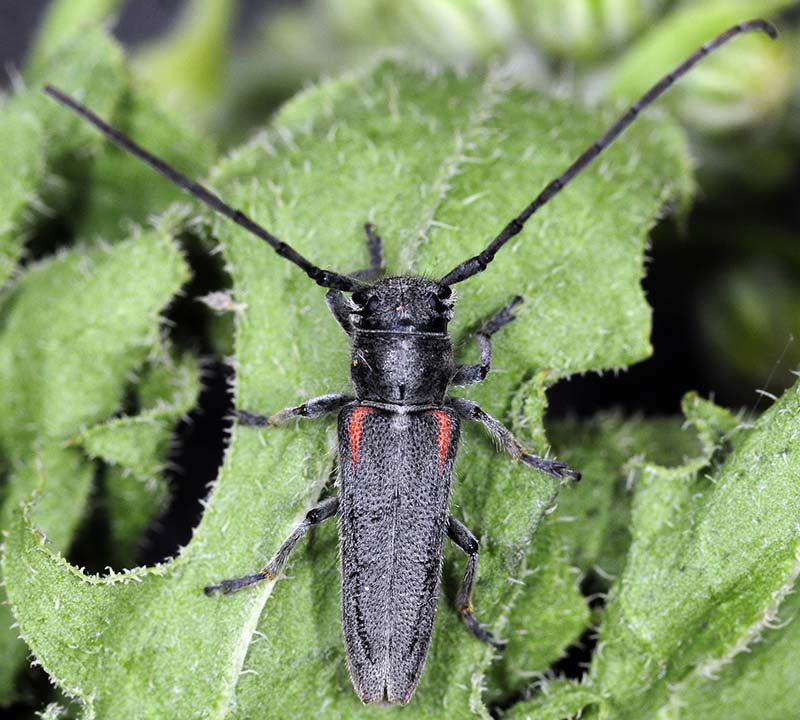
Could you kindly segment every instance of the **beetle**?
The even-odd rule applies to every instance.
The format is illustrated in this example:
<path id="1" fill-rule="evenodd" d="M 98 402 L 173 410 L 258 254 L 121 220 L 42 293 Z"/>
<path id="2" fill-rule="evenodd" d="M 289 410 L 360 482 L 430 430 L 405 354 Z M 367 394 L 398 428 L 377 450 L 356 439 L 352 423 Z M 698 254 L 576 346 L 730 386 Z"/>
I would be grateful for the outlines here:
<path id="1" fill-rule="evenodd" d="M 758 31 L 777 38 L 774 27 L 760 18 L 732 27 L 707 43 L 658 81 L 494 238 L 481 253 L 460 263 L 438 281 L 411 276 L 383 278 L 382 241 L 371 223 L 365 226 L 370 267 L 345 275 L 319 267 L 201 185 L 183 175 L 104 122 L 90 110 L 51 85 L 44 92 L 98 128 L 111 141 L 214 210 L 260 238 L 327 291 L 326 302 L 335 319 L 348 336 L 352 344 L 351 377 L 355 395 L 327 394 L 269 416 L 238 409 L 236 415 L 240 425 L 263 428 L 281 425 L 293 418 L 313 418 L 338 410 L 339 493 L 312 508 L 261 571 L 205 587 L 206 594 L 229 593 L 278 576 L 290 552 L 310 527 L 338 515 L 341 558 L 343 630 L 349 671 L 357 694 L 364 703 L 407 704 L 415 692 L 428 651 L 439 589 L 445 534 L 468 556 L 456 604 L 468 629 L 478 639 L 502 650 L 503 645 L 475 617 L 471 598 L 479 556 L 478 542 L 470 530 L 449 513 L 448 503 L 462 420 L 479 421 L 512 457 L 530 467 L 564 481 L 581 477 L 562 462 L 530 454 L 502 424 L 471 401 L 446 395 L 451 386 L 479 384 L 491 367 L 492 336 L 514 319 L 513 310 L 523 299 L 516 296 L 475 334 L 481 361 L 475 365 L 455 365 L 448 329 L 455 301 L 452 286 L 485 270 L 503 245 L 520 232 L 532 215 L 565 187 L 633 122 L 637 115 L 708 54 L 740 33 Z"/>

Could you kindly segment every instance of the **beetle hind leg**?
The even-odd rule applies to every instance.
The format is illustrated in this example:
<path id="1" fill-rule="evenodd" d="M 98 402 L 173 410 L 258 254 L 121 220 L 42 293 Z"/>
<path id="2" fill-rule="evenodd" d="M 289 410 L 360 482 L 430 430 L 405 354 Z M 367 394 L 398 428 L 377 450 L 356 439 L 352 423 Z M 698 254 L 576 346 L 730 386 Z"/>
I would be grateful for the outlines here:
<path id="1" fill-rule="evenodd" d="M 450 515 L 448 523 L 448 536 L 468 557 L 463 579 L 456 598 L 456 605 L 469 631 L 479 640 L 490 645 L 498 650 L 503 650 L 507 646 L 505 642 L 497 640 L 492 633 L 475 618 L 471 598 L 477 567 L 479 552 L 479 545 L 477 540 L 471 532 L 459 521 Z"/>

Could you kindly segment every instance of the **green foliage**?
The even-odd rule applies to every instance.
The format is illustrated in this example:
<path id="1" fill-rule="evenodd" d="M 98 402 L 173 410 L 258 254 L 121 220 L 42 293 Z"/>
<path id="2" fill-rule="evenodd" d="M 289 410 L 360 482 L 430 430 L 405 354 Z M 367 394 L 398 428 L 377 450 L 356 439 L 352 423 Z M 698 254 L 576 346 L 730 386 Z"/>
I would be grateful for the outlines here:
<path id="1" fill-rule="evenodd" d="M 584 484 L 568 490 L 498 454 L 481 429 L 465 428 L 451 508 L 481 540 L 481 560 L 474 598 L 479 618 L 510 643 L 501 659 L 471 638 L 449 606 L 464 568 L 463 554 L 448 547 L 432 649 L 417 695 L 406 709 L 362 708 L 349 684 L 341 638 L 335 525 L 313 530 L 293 554 L 284 577 L 229 597 L 207 598 L 204 585 L 258 569 L 323 492 L 333 469 L 333 420 L 262 431 L 236 427 L 202 521 L 177 559 L 130 571 L 139 537 L 166 500 L 162 472 L 174 423 L 194 405 L 198 390 L 198 360 L 163 339 L 159 314 L 187 280 L 189 272 L 173 241 L 202 223 L 220 241 L 232 283 L 224 302 L 233 311 L 236 406 L 265 413 L 347 387 L 347 341 L 324 308 L 323 293 L 294 267 L 226 221 L 169 209 L 145 229 L 135 226 L 178 200 L 178 192 L 40 94 L 45 79 L 79 95 L 104 116 L 194 177 L 209 172 L 213 189 L 318 263 L 345 271 L 366 265 L 362 223 L 374 221 L 385 239 L 389 272 L 439 277 L 480 248 L 609 124 L 613 113 L 586 110 L 518 86 L 504 70 L 462 75 L 388 59 L 307 90 L 283 107 L 269 128 L 219 162 L 212 143 L 187 127 L 215 93 L 230 4 L 197 2 L 204 11 L 177 41 L 141 58 L 133 81 L 118 46 L 92 25 L 114 2 L 54 3 L 27 72 L 29 84 L 0 108 L 0 185 L 0 281 L 8 281 L 0 298 L 0 449 L 4 585 L 17 623 L 0 604 L 0 704 L 15 698 L 14 677 L 31 651 L 83 718 L 182 717 L 369 718 L 402 713 L 409 718 L 489 717 L 488 703 L 500 703 L 514 719 L 556 720 L 567 717 L 675 720 L 788 717 L 800 701 L 792 672 L 798 661 L 795 598 L 799 389 L 795 388 L 753 424 L 690 394 L 683 405 L 687 420 L 606 416 L 542 425 L 548 385 L 572 374 L 625 367 L 649 355 L 650 312 L 640 288 L 647 231 L 669 202 L 686 203 L 692 187 L 685 144 L 675 125 L 656 112 L 641 120 L 605 156 L 538 215 L 486 272 L 461 286 L 454 332 L 460 361 L 475 361 L 472 332 L 514 293 L 526 297 L 517 319 L 495 342 L 493 371 L 483 385 L 464 391 L 542 453 L 552 441 L 559 455 L 584 472 Z M 88 512 L 90 498 L 105 510 L 112 547 L 102 556 L 116 568 L 104 576 L 89 575 L 64 559 Z M 44 205 L 67 222 L 78 244 L 18 269 L 26 237 L 43 235 Z M 547 676 L 552 663 L 598 630 L 600 643 L 582 682 Z M 431 17 L 465 19 L 455 43 L 480 40 L 478 16 L 445 1 L 431 6 Z M 159 99 L 165 88 L 146 78 L 148 66 L 168 86 L 179 84 L 196 105 L 188 121 Z M 62 717 L 60 704 L 51 703 L 42 717 Z M 607 594 L 605 610 L 588 602 Z"/>
<path id="2" fill-rule="evenodd" d="M 106 462 L 104 487 L 106 508 L 110 527 L 110 559 L 114 568 L 133 564 L 142 533 L 164 507 L 168 494 L 162 478 L 163 466 L 168 450 L 173 426 L 178 418 L 185 415 L 195 404 L 199 390 L 197 361 L 189 355 L 175 363 L 167 353 L 155 363 L 151 364 L 141 378 L 137 390 L 140 410 L 138 414 L 114 418 L 93 426 L 79 435 L 76 440 L 90 457 Z"/>
<path id="3" fill-rule="evenodd" d="M 774 621 L 786 596 L 792 591 L 798 574 L 797 556 L 800 544 L 796 521 L 800 504 L 796 465 L 799 455 L 800 386 L 795 386 L 752 426 L 695 397 L 688 396 L 683 408 L 703 441 L 705 449 L 699 457 L 672 468 L 646 463 L 640 468 L 632 514 L 632 544 L 625 570 L 612 591 L 591 672 L 592 681 L 605 697 L 610 714 L 622 718 L 665 717 L 686 719 L 705 715 L 691 705 L 707 706 L 719 698 L 712 679 L 755 643 Z M 788 648 L 774 649 L 774 638 L 771 647 L 725 671 L 727 678 L 736 673 L 751 680 Z M 747 706 L 746 684 L 732 689 L 728 680 L 728 708 Z M 775 705 L 761 706 L 761 718 L 785 716 Z"/>
<path id="4" fill-rule="evenodd" d="M 226 67 L 226 59 L 229 53 L 228 42 L 236 3 L 231 0 L 192 0 L 183 10 L 183 17 L 179 27 L 164 40 L 149 47 L 139 53 L 136 62 L 137 73 L 145 77 L 148 85 L 156 92 L 167 95 L 178 112 L 195 114 L 219 96 Z"/>
<path id="5" fill-rule="evenodd" d="M 75 118 L 66 118 L 42 95 L 40 87 L 36 85 L 17 94 L 3 103 L 0 118 L 0 129 L 3 141 L 0 145 L 0 178 L 3 182 L 4 200 L 0 207 L 0 286 L 7 280 L 23 253 L 25 236 L 30 227 L 29 208 L 40 208 L 44 203 L 41 197 L 54 166 L 62 161 L 68 148 L 75 154 L 77 147 L 84 153 L 95 151 L 100 145 L 99 138 Z M 96 106 L 99 112 L 107 114 L 119 92 L 123 72 L 121 51 L 105 34 L 95 31 L 84 34 L 80 55 L 63 50 L 54 55 L 47 75 L 51 82 L 73 88 L 86 86 L 85 100 Z"/>
<path id="6" fill-rule="evenodd" d="M 149 133 L 160 151 L 176 160 L 179 149 L 191 143 L 203 163 L 205 144 L 194 143 L 178 121 L 166 121 L 150 100 L 140 105 L 139 96 L 124 88 L 128 78 L 120 47 L 95 25 L 91 3 L 55 3 L 45 21 L 39 47 L 49 49 L 46 58 L 35 49 L 26 75 L 29 84 L 4 103 L 0 115 L 4 141 L 0 145 L 0 173 L 6 172 L 0 222 L 0 282 L 7 280 L 24 252 L 24 241 L 31 238 L 37 251 L 65 243 L 48 225 L 50 215 L 61 214 L 85 242 L 70 250 L 27 265 L 5 288 L 0 299 L 0 389 L 4 410 L 0 417 L 1 527 L 5 528 L 14 509 L 35 490 L 41 495 L 34 518 L 58 549 L 67 550 L 84 517 L 97 469 L 88 456 L 74 446 L 74 435 L 122 410 L 132 375 L 148 356 L 161 357 L 158 314 L 188 277 L 186 267 L 170 237 L 183 219 L 175 215 L 150 232 L 134 231 L 133 220 L 144 219 L 156 207 L 166 208 L 177 192 L 154 191 L 151 172 L 118 153 L 98 152 L 104 143 L 99 135 L 44 96 L 40 86 L 45 80 L 79 95 L 102 115 L 112 115 L 120 126 Z M 145 468 L 137 461 L 138 481 L 125 476 L 109 484 L 108 509 L 117 560 L 129 564 L 141 530 L 164 499 L 164 486 L 151 472 L 146 484 L 142 479 Z M 154 409 L 149 428 L 140 425 L 137 450 L 150 459 L 150 470 L 163 462 L 172 424 L 194 401 L 177 398 Z M 27 652 L 12 624 L 9 608 L 0 606 L 0 704 L 16 697 L 15 677 Z M 140 500 L 136 510 L 115 508 L 114 497 Z M 188 357 L 178 374 L 192 373 L 192 361 Z M 66 30 L 73 25 L 80 28 L 78 40 Z M 109 466 L 108 474 L 120 473 L 120 466 Z M 113 252 L 104 242 L 119 241 Z M 147 433 L 148 447 L 140 444 Z"/>
<path id="7" fill-rule="evenodd" d="M 565 718 L 580 717 L 596 717 L 586 710 L 596 708 L 600 699 L 599 695 L 589 687 L 565 680 L 555 680 L 544 684 L 542 694 L 533 699 L 519 703 L 513 707 L 504 717 L 510 720 L 561 720 Z"/>
<path id="8" fill-rule="evenodd" d="M 88 31 L 92 32 L 116 10 L 121 6 L 120 0 L 72 0 L 68 2 L 54 2 L 48 7 L 28 57 L 27 66 L 28 73 L 35 75 L 47 68 L 55 50 L 63 45 L 74 43 L 74 38 Z"/>
<path id="9" fill-rule="evenodd" d="M 10 476 L 3 499 L 2 528 L 7 527 L 12 514 L 35 490 L 43 495 L 34 515 L 38 526 L 45 530 L 57 548 L 67 549 L 84 511 L 94 471 L 89 458 L 64 444 L 74 433 L 119 411 L 130 373 L 142 364 L 158 340 L 159 312 L 187 278 L 187 269 L 170 238 L 172 226 L 165 221 L 160 228 L 134 237 L 115 246 L 88 250 L 76 248 L 29 268 L 2 296 L 0 343 L 0 392 L 4 400 L 4 411 L 0 417 L 0 454 Z M 21 659 L 26 652 L 11 629 L 8 607 L 0 605 L 0 657 Z M 0 698 L 13 696 L 11 679 L 19 663 L 8 661 L 0 663 Z"/>
<path id="10" fill-rule="evenodd" d="M 583 573 L 593 572 L 602 589 L 608 587 L 605 578 L 617 576 L 623 570 L 630 542 L 630 514 L 631 480 L 637 458 L 668 465 L 677 464 L 698 451 L 697 438 L 691 433 L 684 432 L 681 420 L 671 418 L 623 418 L 616 415 L 598 416 L 590 421 L 565 420 L 551 425 L 549 434 L 560 455 L 568 458 L 571 466 L 579 467 L 587 481 L 581 488 L 560 494 L 558 512 L 554 517 L 570 550 L 571 560 Z"/>
<path id="11" fill-rule="evenodd" d="M 234 429 L 222 472 L 191 544 L 171 563 L 102 578 L 87 576 L 65 563 L 32 529 L 30 512 L 18 516 L 5 546 L 6 583 L 23 635 L 47 671 L 92 714 L 106 718 L 168 715 L 178 692 L 184 716 L 258 716 L 267 705 L 276 717 L 307 715 L 325 707 L 326 717 L 350 717 L 358 706 L 345 670 L 338 618 L 335 527 L 322 527 L 293 557 L 286 578 L 225 599 L 207 599 L 201 587 L 219 578 L 257 568 L 318 495 L 330 472 L 329 422 L 269 432 Z M 375 221 L 386 240 L 389 271 L 440 275 L 480 246 L 607 123 L 609 118 L 517 88 L 497 71 L 480 80 L 382 62 L 364 74 L 340 78 L 303 95 L 285 107 L 272 129 L 227 158 L 211 173 L 215 189 L 306 254 L 344 270 L 365 264 L 362 222 Z M 543 383 L 574 372 L 622 366 L 648 354 L 649 314 L 640 290 L 645 233 L 665 202 L 688 191 L 687 163 L 680 134 L 665 120 L 645 120 L 499 257 L 494 268 L 462 288 L 457 330 L 464 339 L 488 311 L 505 303 L 513 286 L 528 300 L 513 328 L 496 343 L 496 372 L 472 395 L 499 416 L 511 415 L 520 432 L 542 447 Z M 238 312 L 236 335 L 237 405 L 266 412 L 347 385 L 346 342 L 321 303 L 321 292 L 297 271 L 228 223 L 215 224 L 233 279 Z M 484 620 L 502 634 L 521 588 L 508 580 L 518 576 L 535 527 L 556 498 L 557 484 L 498 456 L 482 433 L 469 431 L 459 462 L 453 508 L 484 541 L 475 601 Z M 430 659 L 415 701 L 405 712 L 416 717 L 439 717 L 442 706 L 485 717 L 480 690 L 492 652 L 470 639 L 455 614 L 441 608 Z M 125 467 L 142 461 L 131 454 L 133 419 L 83 434 L 88 450 Z M 447 552 L 448 585 L 462 572 L 463 558 Z M 565 555 L 556 548 L 544 551 L 544 564 L 563 567 Z M 565 642 L 548 640 L 541 657 L 561 651 Z M 547 576 L 563 583 L 563 571 L 547 569 Z M 537 366 L 551 371 L 528 379 Z"/>

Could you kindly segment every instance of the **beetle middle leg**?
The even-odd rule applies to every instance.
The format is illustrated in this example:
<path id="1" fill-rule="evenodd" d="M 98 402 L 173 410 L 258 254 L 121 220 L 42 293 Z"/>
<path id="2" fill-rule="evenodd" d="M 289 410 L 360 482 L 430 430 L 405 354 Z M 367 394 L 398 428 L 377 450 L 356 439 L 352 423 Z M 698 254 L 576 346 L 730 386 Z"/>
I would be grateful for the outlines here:
<path id="1" fill-rule="evenodd" d="M 490 369 L 492 354 L 491 337 L 503 327 L 515 319 L 512 310 L 524 301 L 521 296 L 515 296 L 511 301 L 491 318 L 474 336 L 480 352 L 480 363 L 476 365 L 462 365 L 457 367 L 451 385 L 469 385 L 478 383 L 484 380 Z"/>
<path id="2" fill-rule="evenodd" d="M 327 394 L 309 400 L 296 407 L 286 408 L 270 416 L 252 413 L 244 410 L 236 410 L 236 417 L 239 425 L 254 427 L 272 427 L 282 425 L 295 417 L 314 418 L 326 413 L 338 410 L 349 403 L 355 401 L 354 397 L 342 394 Z"/>
<path id="3" fill-rule="evenodd" d="M 451 515 L 448 522 L 448 534 L 450 538 L 467 556 L 467 563 L 462 582 L 457 595 L 456 602 L 457 608 L 470 632 L 479 640 L 491 645 L 500 651 L 505 648 L 506 643 L 496 640 L 490 631 L 477 621 L 475 617 L 471 599 L 477 568 L 479 549 L 478 541 L 465 525 Z"/>
<path id="4" fill-rule="evenodd" d="M 206 595 L 211 595 L 218 591 L 228 594 L 265 580 L 272 580 L 279 574 L 289 555 L 297 543 L 305 534 L 311 526 L 318 524 L 338 513 L 339 507 L 339 497 L 331 497 L 321 502 L 310 510 L 266 565 L 257 573 L 222 581 L 218 584 L 205 587 L 204 591 Z"/>
<path id="5" fill-rule="evenodd" d="M 503 424 L 484 411 L 474 402 L 461 398 L 448 398 L 448 404 L 455 409 L 462 418 L 481 422 L 484 426 L 501 444 L 504 449 L 513 457 L 528 466 L 546 473 L 558 479 L 579 481 L 581 477 L 580 473 L 572 470 L 563 462 L 542 457 L 528 452 L 524 447 Z"/>

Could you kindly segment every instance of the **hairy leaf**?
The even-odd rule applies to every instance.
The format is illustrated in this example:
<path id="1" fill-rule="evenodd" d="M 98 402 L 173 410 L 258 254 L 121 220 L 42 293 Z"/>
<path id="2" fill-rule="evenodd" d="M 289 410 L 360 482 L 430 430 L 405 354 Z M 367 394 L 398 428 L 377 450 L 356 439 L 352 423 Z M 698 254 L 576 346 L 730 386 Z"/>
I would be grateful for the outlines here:
<path id="1" fill-rule="evenodd" d="M 555 680 L 543 684 L 541 695 L 513 706 L 508 713 L 502 716 L 508 720 L 563 720 L 567 718 L 589 718 L 585 709 L 599 703 L 600 697 L 597 693 L 589 687 L 565 680 Z"/>
<path id="2" fill-rule="evenodd" d="M 162 474 L 175 423 L 194 406 L 199 391 L 197 362 L 191 355 L 174 361 L 167 355 L 147 369 L 136 388 L 141 411 L 135 415 L 118 417 L 89 428 L 76 439 L 90 457 L 106 462 L 103 491 L 110 528 L 110 562 L 115 567 L 124 567 L 133 564 L 142 533 L 164 507 L 168 494 Z"/>
<path id="3" fill-rule="evenodd" d="M 0 182 L 4 188 L 0 214 L 0 287 L 5 282 L 23 255 L 25 241 L 30 235 L 46 234 L 46 242 L 61 246 L 65 241 L 63 228 L 48 229 L 47 220 L 58 214 L 84 242 L 112 241 L 126 238 L 136 222 L 145 222 L 154 212 L 164 210 L 181 195 L 176 188 L 153 182 L 153 172 L 117 149 L 109 149 L 100 134 L 42 93 L 43 84 L 49 83 L 73 95 L 123 130 L 143 139 L 155 151 L 190 173 L 201 173 L 212 164 L 213 144 L 172 113 L 165 112 L 154 89 L 140 85 L 135 91 L 128 87 L 129 75 L 120 46 L 100 26 L 96 15 L 111 3 L 88 0 L 76 8 L 73 3 L 55 3 L 48 18 L 70 15 L 65 27 L 78 26 L 77 34 L 47 20 L 44 35 L 59 27 L 60 43 L 47 44 L 47 53 L 37 51 L 27 74 L 28 83 L 0 107 Z"/>
<path id="4" fill-rule="evenodd" d="M 119 410 L 129 374 L 142 363 L 159 338 L 159 312 L 187 278 L 187 269 L 170 238 L 170 225 L 165 221 L 160 229 L 146 232 L 118 245 L 112 253 L 108 248 L 72 250 L 30 268 L 5 292 L 0 319 L 0 393 L 5 401 L 0 418 L 0 454 L 11 471 L 0 517 L 4 529 L 21 502 L 36 491 L 42 495 L 34 514 L 36 525 L 44 530 L 58 549 L 66 549 L 83 514 L 93 475 L 93 464 L 77 449 L 64 446 L 67 439 L 87 425 L 95 423 Z M 12 696 L 12 678 L 26 650 L 16 640 L 7 605 L 0 605 L 0 699 Z"/>
<path id="5" fill-rule="evenodd" d="M 692 699 L 701 704 L 717 695 L 711 683 L 704 685 L 711 696 L 698 695 L 704 678 L 710 678 L 753 644 L 777 612 L 785 596 L 793 590 L 798 573 L 800 494 L 797 465 L 800 460 L 800 385 L 793 387 L 751 427 L 691 395 L 683 405 L 704 442 L 706 451 L 698 458 L 672 469 L 646 463 L 639 475 L 632 517 L 633 542 L 625 571 L 613 589 L 592 670 L 593 682 L 608 700 L 609 713 L 621 718 L 676 717 L 689 718 L 705 716 L 684 705 Z M 732 447 L 723 463 L 719 457 Z M 781 713 L 761 717 L 784 717 Z"/>
<path id="6" fill-rule="evenodd" d="M 646 458 L 649 462 L 677 463 L 698 451 L 696 434 L 685 430 L 678 419 L 633 417 L 625 419 L 609 412 L 588 420 L 559 420 L 548 424 L 548 433 L 554 444 L 556 454 L 583 472 L 582 484 L 560 492 L 557 507 L 538 529 L 527 554 L 524 572 L 520 580 L 524 585 L 510 615 L 507 633 L 509 645 L 492 669 L 489 698 L 505 703 L 515 693 L 526 692 L 573 643 L 581 643 L 581 634 L 592 629 L 587 601 L 597 601 L 607 589 L 610 580 L 622 571 L 630 542 L 629 531 L 631 495 L 629 486 L 632 464 Z M 590 597 L 586 598 L 578 589 L 578 582 Z"/>
<path id="7" fill-rule="evenodd" d="M 318 528 L 300 545 L 283 578 L 229 597 L 205 598 L 203 585 L 260 567 L 319 495 L 331 472 L 330 420 L 265 432 L 235 427 L 220 477 L 190 546 L 172 563 L 110 577 L 87 577 L 56 556 L 20 514 L 6 544 L 6 580 L 22 632 L 47 671 L 96 718 L 168 716 L 178 701 L 183 717 L 262 717 L 267 707 L 271 716 L 384 717 L 383 709 L 361 709 L 347 677 L 339 626 L 337 557 L 334 524 Z M 479 80 L 383 62 L 361 75 L 341 78 L 306 93 L 283 109 L 273 128 L 227 158 L 212 175 L 214 189 L 312 259 L 345 272 L 366 264 L 362 224 L 373 220 L 385 239 L 389 271 L 440 276 L 478 249 L 604 128 L 609 118 L 511 86 L 500 72 Z M 614 149 L 545 210 L 481 277 L 468 281 L 461 290 L 455 331 L 465 341 L 464 359 L 475 353 L 467 335 L 518 291 L 528 303 L 496 343 L 495 372 L 471 394 L 500 416 L 511 416 L 521 434 L 542 447 L 543 377 L 533 371 L 551 367 L 550 380 L 574 372 L 620 366 L 648 354 L 649 313 L 640 289 L 645 235 L 665 201 L 687 188 L 686 155 L 680 135 L 668 121 L 645 119 Z M 268 413 L 318 394 L 346 389 L 348 360 L 346 340 L 324 307 L 323 292 L 258 241 L 225 222 L 217 224 L 240 306 L 236 334 L 237 406 Z M 501 635 L 518 590 L 514 583 L 534 529 L 556 497 L 556 483 L 499 455 L 483 433 L 467 431 L 458 466 L 452 509 L 482 540 L 481 566 L 475 593 L 478 616 Z M 430 659 L 407 717 L 488 716 L 480 698 L 483 673 L 493 653 L 472 639 L 444 599 L 438 614 Z M 446 587 L 463 572 L 464 557 L 447 552 Z M 532 399 L 520 409 L 511 396 L 523 390 Z"/>
<path id="8" fill-rule="evenodd" d="M 549 425 L 549 434 L 558 452 L 574 466 L 581 468 L 586 481 L 582 486 L 560 494 L 558 509 L 552 519 L 563 526 L 561 531 L 570 548 L 573 562 L 583 573 L 592 572 L 604 590 L 608 587 L 604 579 L 622 572 L 630 543 L 631 473 L 636 459 L 667 465 L 679 464 L 699 450 L 696 434 L 684 431 L 678 418 L 623 418 L 617 415 L 601 415 L 589 421 L 566 420 Z"/>
<path id="9" fill-rule="evenodd" d="M 100 139 L 74 118 L 70 117 L 42 94 L 40 83 L 36 82 L 7 100 L 0 108 L 0 179 L 3 189 L 3 202 L 0 206 L 0 287 L 7 280 L 22 255 L 25 239 L 32 223 L 28 210 L 33 207 L 37 214 L 42 214 L 45 194 L 49 203 L 56 196 L 63 196 L 63 189 L 51 187 L 53 168 L 64 156 L 66 139 L 74 158 L 80 147 L 80 153 L 92 152 L 100 146 Z M 70 89 L 84 88 L 83 98 L 103 113 L 107 113 L 118 97 L 123 79 L 122 55 L 118 47 L 105 33 L 95 31 L 82 34 L 80 54 L 64 50 L 55 53 L 46 70 L 47 81 Z"/>
<path id="10" fill-rule="evenodd" d="M 91 170 L 91 180 L 79 212 L 74 219 L 77 231 L 88 241 L 99 239 L 114 241 L 126 237 L 136 223 L 146 223 L 149 217 L 185 197 L 179 189 L 154 177 L 152 170 L 128 154 L 107 143 L 105 151 L 96 157 Z M 179 114 L 162 109 L 163 103 L 156 92 L 147 86 L 138 86 L 123 93 L 110 119 L 117 128 L 132 137 L 139 139 L 151 151 L 190 176 L 201 176 L 213 163 L 215 156 L 213 143 L 205 136 L 191 128 Z M 67 114 L 65 110 L 61 110 L 62 116 Z"/>

